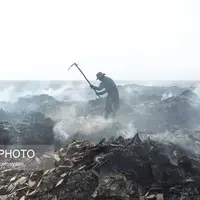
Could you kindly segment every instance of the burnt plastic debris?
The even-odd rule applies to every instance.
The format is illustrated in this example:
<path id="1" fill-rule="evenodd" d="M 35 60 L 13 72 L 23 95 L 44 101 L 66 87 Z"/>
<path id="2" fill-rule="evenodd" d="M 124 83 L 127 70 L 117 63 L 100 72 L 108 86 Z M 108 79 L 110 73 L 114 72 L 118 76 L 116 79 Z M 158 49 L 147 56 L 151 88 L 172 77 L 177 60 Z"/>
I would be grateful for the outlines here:
<path id="1" fill-rule="evenodd" d="M 116 200 L 149 199 L 157 199 L 161 200 L 166 199 L 170 200 L 183 199 L 200 199 L 200 159 L 195 155 L 189 154 L 184 150 L 172 144 L 168 145 L 149 140 L 141 140 L 138 133 L 132 139 L 125 139 L 121 137 L 109 140 L 103 139 L 97 145 L 84 140 L 77 140 L 55 152 L 55 167 L 51 169 L 30 172 L 9 170 L 0 171 L 0 199 L 17 200 L 28 200 L 26 199 L 38 200 L 42 199 L 49 200 L 105 200 L 112 199 Z"/>

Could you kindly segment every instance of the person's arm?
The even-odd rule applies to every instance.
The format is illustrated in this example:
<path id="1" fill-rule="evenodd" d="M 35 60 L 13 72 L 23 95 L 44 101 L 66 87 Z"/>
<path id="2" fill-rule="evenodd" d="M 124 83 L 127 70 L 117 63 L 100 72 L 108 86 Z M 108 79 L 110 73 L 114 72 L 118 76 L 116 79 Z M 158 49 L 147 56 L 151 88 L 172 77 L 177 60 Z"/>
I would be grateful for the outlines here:
<path id="1" fill-rule="evenodd" d="M 96 86 L 91 85 L 90 87 L 95 90 L 100 91 L 102 92 L 97 92 L 97 95 L 103 95 L 108 92 L 107 91 L 106 89 L 104 90 L 103 90 L 104 88 L 102 81 L 98 87 Z M 103 91 L 101 91 L 102 89 Z"/>
<path id="2" fill-rule="evenodd" d="M 97 86 L 91 85 L 90 87 L 95 90 L 100 91 L 104 89 L 102 82 L 101 82 L 99 86 Z"/>
<path id="3" fill-rule="evenodd" d="M 103 95 L 108 92 L 105 90 L 104 90 L 101 92 L 96 93 L 99 95 Z"/>

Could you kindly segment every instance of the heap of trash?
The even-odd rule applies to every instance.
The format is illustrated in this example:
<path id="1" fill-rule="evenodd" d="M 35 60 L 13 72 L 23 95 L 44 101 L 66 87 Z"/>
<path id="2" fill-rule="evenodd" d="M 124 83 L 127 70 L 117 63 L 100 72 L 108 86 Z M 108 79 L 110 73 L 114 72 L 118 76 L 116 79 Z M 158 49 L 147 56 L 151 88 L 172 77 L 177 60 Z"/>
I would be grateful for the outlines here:
<path id="1" fill-rule="evenodd" d="M 16 144 L 25 145 L 36 145 L 43 144 L 47 145 L 54 144 L 54 135 L 53 131 L 54 123 L 51 119 L 47 117 L 43 114 L 39 112 L 17 113 L 11 113 L 0 110 L 0 145 L 18 145 Z"/>
<path id="2" fill-rule="evenodd" d="M 37 200 L 41 199 L 46 200 L 105 200 L 111 199 L 116 200 L 142 199 L 140 200 L 153 199 L 161 200 L 164 199 L 174 200 L 179 199 L 200 199 L 200 157 L 199 152 L 189 152 L 179 146 L 170 143 L 166 144 L 156 142 L 149 139 L 142 140 L 138 132 L 133 138 L 125 139 L 122 137 L 106 139 L 101 140 L 97 145 L 85 140 L 76 140 L 55 152 L 52 156 L 55 162 L 54 167 L 44 170 L 34 170 L 30 171 L 26 170 L 7 169 L 0 172 L 0 200 Z"/>

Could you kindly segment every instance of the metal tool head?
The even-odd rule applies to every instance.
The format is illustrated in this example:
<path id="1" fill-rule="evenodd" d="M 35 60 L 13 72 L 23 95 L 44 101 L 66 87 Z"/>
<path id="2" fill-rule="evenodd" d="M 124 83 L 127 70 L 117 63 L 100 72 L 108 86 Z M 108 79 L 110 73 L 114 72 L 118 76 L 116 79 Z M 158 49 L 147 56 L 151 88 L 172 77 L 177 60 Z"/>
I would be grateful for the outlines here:
<path id="1" fill-rule="evenodd" d="M 74 63 L 68 68 L 68 72 L 70 69 L 75 63 Z"/>
<path id="2" fill-rule="evenodd" d="M 74 63 L 68 68 L 68 72 L 69 71 L 71 67 L 75 65 L 75 66 L 79 66 L 75 63 Z"/>

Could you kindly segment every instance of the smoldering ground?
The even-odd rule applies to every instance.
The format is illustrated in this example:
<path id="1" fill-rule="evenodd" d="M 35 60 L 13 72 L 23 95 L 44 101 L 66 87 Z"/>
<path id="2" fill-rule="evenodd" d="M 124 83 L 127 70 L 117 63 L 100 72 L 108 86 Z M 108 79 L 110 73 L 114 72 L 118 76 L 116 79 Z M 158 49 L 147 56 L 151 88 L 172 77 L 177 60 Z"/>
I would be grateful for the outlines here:
<path id="1" fill-rule="evenodd" d="M 199 95 L 197 86 L 188 93 L 181 93 L 190 87 L 166 86 L 148 86 L 132 84 L 119 85 L 120 98 L 121 106 L 115 121 L 102 119 L 105 103 L 105 96 L 101 99 L 97 99 L 94 92 L 84 83 L 58 83 L 44 82 L 46 83 L 37 83 L 37 88 L 29 83 L 26 85 L 9 85 L 8 88 L 12 88 L 12 94 L 5 96 L 4 102 L 0 104 L 2 108 L 10 113 L 19 112 L 41 112 L 47 117 L 51 118 L 55 124 L 53 128 L 55 138 L 60 140 L 64 143 L 73 139 L 80 138 L 87 139 L 96 143 L 104 137 L 108 138 L 114 136 L 116 137 L 120 135 L 126 137 L 130 137 L 134 136 L 136 132 L 144 132 L 146 136 L 148 135 L 154 140 L 161 142 L 171 142 L 180 143 L 183 147 L 185 140 L 177 136 L 176 132 L 183 129 L 192 130 L 198 129 L 199 125 L 199 104 L 198 99 L 194 99 L 194 94 Z M 22 86 L 26 89 L 23 94 Z M 25 96 L 28 99 L 20 99 Z M 11 103 L 11 99 L 16 101 Z M 14 93 L 15 98 L 11 97 Z M 186 133 L 180 133 L 181 136 Z M 152 131 L 152 134 L 147 133 Z M 3 92 L 1 98 L 3 99 Z"/>

